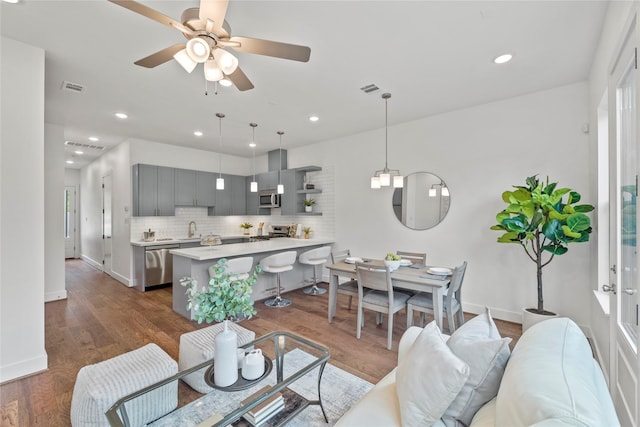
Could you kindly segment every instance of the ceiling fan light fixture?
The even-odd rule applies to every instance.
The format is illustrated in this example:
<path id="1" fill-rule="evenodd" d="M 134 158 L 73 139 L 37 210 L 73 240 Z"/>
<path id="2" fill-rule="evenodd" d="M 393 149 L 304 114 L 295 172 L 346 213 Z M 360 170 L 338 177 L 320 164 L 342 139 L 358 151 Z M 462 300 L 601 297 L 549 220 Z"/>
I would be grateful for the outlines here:
<path id="1" fill-rule="evenodd" d="M 204 63 L 209 58 L 211 49 L 208 43 L 203 39 L 199 37 L 194 37 L 187 42 L 186 48 L 186 52 L 189 57 L 194 61 L 198 63 Z"/>
<path id="2" fill-rule="evenodd" d="M 371 186 L 370 184 L 371 189 L 379 189 L 381 188 L 380 183 L 380 179 L 378 176 L 375 176 L 371 177 Z"/>
<path id="3" fill-rule="evenodd" d="M 176 61 L 189 73 L 193 71 L 197 65 L 197 64 L 187 53 L 186 49 L 182 49 L 182 50 L 178 52 L 173 56 Z"/>
<path id="4" fill-rule="evenodd" d="M 219 68 L 227 75 L 231 74 L 237 69 L 238 65 L 238 59 L 233 55 L 224 49 L 218 48 L 213 53 L 215 60 Z"/>
<path id="5" fill-rule="evenodd" d="M 222 71 L 218 66 L 215 60 L 209 58 L 204 64 L 204 72 L 206 80 L 211 81 L 219 81 L 223 79 L 224 75 Z"/>
<path id="6" fill-rule="evenodd" d="M 232 86 L 233 83 L 229 79 L 225 78 L 223 78 L 223 79 L 219 81 L 219 83 L 221 86 L 228 87 Z"/>
<path id="7" fill-rule="evenodd" d="M 393 187 L 396 188 L 403 188 L 404 179 L 402 175 L 395 175 L 393 178 Z"/>
<path id="8" fill-rule="evenodd" d="M 390 186 L 391 179 L 391 175 L 388 173 L 381 173 L 379 176 L 379 181 L 381 186 Z"/>

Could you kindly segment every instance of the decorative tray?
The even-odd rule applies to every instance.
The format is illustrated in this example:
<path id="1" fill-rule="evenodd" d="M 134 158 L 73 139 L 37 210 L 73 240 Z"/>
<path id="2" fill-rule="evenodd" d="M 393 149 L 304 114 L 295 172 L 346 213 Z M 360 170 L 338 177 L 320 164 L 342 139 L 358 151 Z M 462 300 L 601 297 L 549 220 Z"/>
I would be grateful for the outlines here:
<path id="1" fill-rule="evenodd" d="M 204 377 L 205 381 L 210 387 L 224 391 L 237 391 L 246 389 L 251 387 L 268 376 L 272 370 L 273 366 L 273 362 L 269 358 L 265 357 L 264 359 L 265 365 L 264 373 L 258 378 L 254 380 L 248 380 L 242 377 L 242 370 L 238 368 L 238 380 L 232 385 L 225 387 L 217 386 L 214 381 L 214 367 L 213 363 L 205 372 Z"/>

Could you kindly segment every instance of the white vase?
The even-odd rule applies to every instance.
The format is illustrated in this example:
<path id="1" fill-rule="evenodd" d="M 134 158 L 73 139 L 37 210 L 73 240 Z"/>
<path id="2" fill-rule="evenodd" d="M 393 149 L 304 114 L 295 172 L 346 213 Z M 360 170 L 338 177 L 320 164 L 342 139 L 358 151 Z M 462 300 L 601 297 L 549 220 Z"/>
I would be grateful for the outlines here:
<path id="1" fill-rule="evenodd" d="M 538 314 L 534 312 L 529 311 L 525 308 L 523 308 L 523 314 L 522 331 L 524 332 L 532 326 L 542 321 L 558 317 L 558 314 L 547 312 L 550 314 Z"/>
<path id="2" fill-rule="evenodd" d="M 305 206 L 305 212 L 312 212 L 312 206 Z"/>
<path id="3" fill-rule="evenodd" d="M 229 320 L 224 320 L 224 330 L 215 336 L 214 367 L 214 383 L 219 387 L 227 387 L 233 384 L 237 381 L 238 377 L 237 336 L 236 332 L 228 328 L 228 324 Z"/>

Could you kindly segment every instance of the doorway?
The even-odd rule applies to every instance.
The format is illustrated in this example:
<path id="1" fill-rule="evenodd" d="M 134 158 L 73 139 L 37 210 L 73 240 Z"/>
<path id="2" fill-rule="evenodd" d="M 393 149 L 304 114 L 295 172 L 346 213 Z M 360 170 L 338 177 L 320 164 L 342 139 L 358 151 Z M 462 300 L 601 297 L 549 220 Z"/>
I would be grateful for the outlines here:
<path id="1" fill-rule="evenodd" d="M 103 231 L 102 235 L 103 243 L 103 271 L 113 277 L 112 268 L 112 177 L 110 174 L 102 177 L 102 181 L 103 221 Z"/>
<path id="2" fill-rule="evenodd" d="M 64 195 L 64 231 L 65 253 L 65 258 L 76 258 L 76 224 L 77 220 L 76 215 L 76 186 L 65 186 Z"/>

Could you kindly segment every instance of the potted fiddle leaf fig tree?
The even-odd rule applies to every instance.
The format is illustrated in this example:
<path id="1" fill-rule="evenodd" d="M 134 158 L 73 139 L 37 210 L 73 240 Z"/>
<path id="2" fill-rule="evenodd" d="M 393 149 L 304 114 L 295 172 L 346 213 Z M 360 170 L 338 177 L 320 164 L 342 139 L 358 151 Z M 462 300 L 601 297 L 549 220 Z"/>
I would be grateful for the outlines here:
<path id="1" fill-rule="evenodd" d="M 537 317 L 557 315 L 544 309 L 542 270 L 557 256 L 567 253 L 569 244 L 587 242 L 592 231 L 590 218 L 585 214 L 594 210 L 594 206 L 587 204 L 577 204 L 581 199 L 581 195 L 569 188 L 557 188 L 557 183 L 541 182 L 535 175 L 527 178 L 525 186 L 514 186 L 515 190 L 503 192 L 502 199 L 508 206 L 496 215 L 497 224 L 490 229 L 503 232 L 497 240 L 500 243 L 508 243 L 520 246 L 530 260 L 536 264 L 537 280 L 537 307 L 523 309 L 523 330 L 548 317 Z"/>

